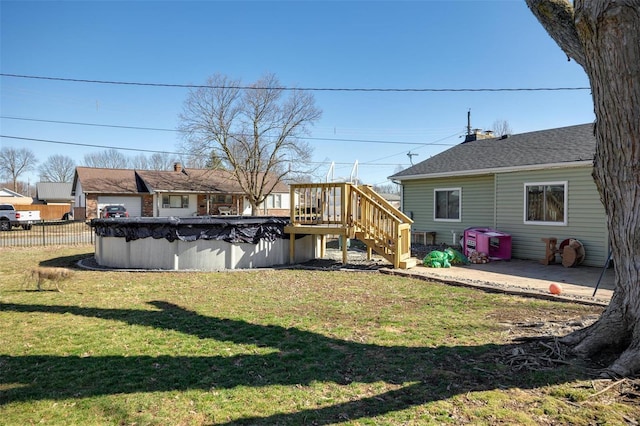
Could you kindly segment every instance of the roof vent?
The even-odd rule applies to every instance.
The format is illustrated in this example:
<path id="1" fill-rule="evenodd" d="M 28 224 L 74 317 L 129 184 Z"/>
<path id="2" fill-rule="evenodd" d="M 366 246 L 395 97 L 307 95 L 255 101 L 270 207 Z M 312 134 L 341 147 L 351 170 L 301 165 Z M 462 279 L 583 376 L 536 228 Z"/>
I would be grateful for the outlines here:
<path id="1" fill-rule="evenodd" d="M 507 139 L 509 136 L 508 134 L 505 134 L 501 136 L 500 139 L 501 140 Z"/>

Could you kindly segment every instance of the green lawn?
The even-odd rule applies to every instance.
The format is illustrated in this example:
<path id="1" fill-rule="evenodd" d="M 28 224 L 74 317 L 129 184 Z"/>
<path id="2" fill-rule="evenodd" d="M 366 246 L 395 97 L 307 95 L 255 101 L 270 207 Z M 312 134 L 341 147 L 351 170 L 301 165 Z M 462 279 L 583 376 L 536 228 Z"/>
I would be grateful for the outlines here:
<path id="1" fill-rule="evenodd" d="M 549 359 L 540 343 L 515 344 L 513 338 L 534 333 L 532 325 L 551 320 L 559 324 L 600 313 L 601 308 L 507 296 L 376 273 L 287 270 L 263 270 L 221 273 L 138 273 L 76 269 L 72 278 L 59 284 L 62 292 L 45 283 L 46 291 L 37 292 L 24 271 L 37 266 L 74 266 L 78 259 L 92 255 L 92 246 L 0 249 L 0 424 L 164 425 L 301 424 L 405 425 L 420 424 L 621 424 L 640 417 L 640 408 L 616 388 L 598 393 L 612 383 L 594 380 L 595 372 L 577 360 L 536 362 L 536 357 Z M 524 361 L 523 353 L 534 356 Z"/>

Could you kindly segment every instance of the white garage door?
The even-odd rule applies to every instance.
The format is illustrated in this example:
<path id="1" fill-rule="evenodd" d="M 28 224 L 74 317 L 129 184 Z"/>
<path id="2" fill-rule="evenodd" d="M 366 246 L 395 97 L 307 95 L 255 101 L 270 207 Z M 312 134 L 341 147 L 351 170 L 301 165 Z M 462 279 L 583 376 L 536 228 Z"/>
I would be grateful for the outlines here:
<path id="1" fill-rule="evenodd" d="M 123 205 L 126 209 L 129 214 L 129 217 L 137 217 L 141 216 L 142 198 L 137 196 L 99 196 L 98 199 L 98 211 L 100 212 L 104 206 L 109 205 Z"/>

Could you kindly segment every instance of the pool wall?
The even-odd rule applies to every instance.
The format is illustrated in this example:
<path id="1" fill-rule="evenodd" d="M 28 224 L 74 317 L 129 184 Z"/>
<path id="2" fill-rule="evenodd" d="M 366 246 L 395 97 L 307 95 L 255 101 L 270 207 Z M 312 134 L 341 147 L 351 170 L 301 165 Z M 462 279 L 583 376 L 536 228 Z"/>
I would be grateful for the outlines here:
<path id="1" fill-rule="evenodd" d="M 91 220 L 95 231 L 95 260 L 100 266 L 120 269 L 221 271 L 222 270 L 263 268 L 289 264 L 290 240 L 284 229 L 289 220 L 273 217 L 239 217 L 224 219 L 211 217 L 195 218 L 168 218 L 100 219 Z M 295 248 L 293 263 L 301 263 L 320 257 L 322 252 L 322 239 L 317 235 L 296 235 Z"/>
<path id="2" fill-rule="evenodd" d="M 216 240 L 205 240 L 187 241 L 146 238 L 128 241 L 121 237 L 97 237 L 95 243 L 95 257 L 98 264 L 105 267 L 129 269 L 218 271 L 229 269 L 239 269 L 262 268 L 289 264 L 289 239 L 277 239 L 273 241 L 260 240 L 257 244 L 249 243 L 233 243 Z M 320 239 L 315 235 L 307 235 L 296 240 L 295 263 L 300 263 L 320 257 L 321 250 Z"/>

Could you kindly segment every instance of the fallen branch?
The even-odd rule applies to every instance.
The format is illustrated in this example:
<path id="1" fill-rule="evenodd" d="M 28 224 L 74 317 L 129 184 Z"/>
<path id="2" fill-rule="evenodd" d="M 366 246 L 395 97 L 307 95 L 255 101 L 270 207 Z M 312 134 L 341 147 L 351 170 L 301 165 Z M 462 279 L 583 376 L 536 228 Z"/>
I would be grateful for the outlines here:
<path id="1" fill-rule="evenodd" d="M 587 399 L 597 396 L 603 393 L 604 393 L 617 385 L 624 383 L 628 379 L 624 378 L 613 383 L 601 390 L 595 393 L 588 396 Z"/>

